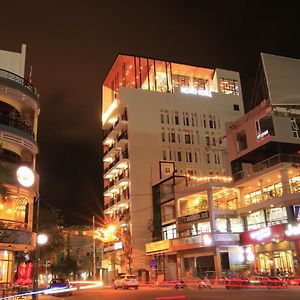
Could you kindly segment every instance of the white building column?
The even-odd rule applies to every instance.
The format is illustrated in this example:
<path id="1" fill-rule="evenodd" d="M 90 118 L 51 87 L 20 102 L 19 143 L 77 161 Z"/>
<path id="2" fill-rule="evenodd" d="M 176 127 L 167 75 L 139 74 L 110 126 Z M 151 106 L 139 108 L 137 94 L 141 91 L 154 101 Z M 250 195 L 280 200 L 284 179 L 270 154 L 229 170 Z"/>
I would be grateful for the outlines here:
<path id="1" fill-rule="evenodd" d="M 216 247 L 216 252 L 214 256 L 214 262 L 216 277 L 218 278 L 222 278 L 222 268 L 220 252 L 218 247 Z"/>
<path id="2" fill-rule="evenodd" d="M 212 187 L 208 187 L 207 192 L 208 205 L 209 217 L 211 230 L 212 232 L 216 232 L 216 220 L 214 214 L 214 205 L 213 196 Z"/>

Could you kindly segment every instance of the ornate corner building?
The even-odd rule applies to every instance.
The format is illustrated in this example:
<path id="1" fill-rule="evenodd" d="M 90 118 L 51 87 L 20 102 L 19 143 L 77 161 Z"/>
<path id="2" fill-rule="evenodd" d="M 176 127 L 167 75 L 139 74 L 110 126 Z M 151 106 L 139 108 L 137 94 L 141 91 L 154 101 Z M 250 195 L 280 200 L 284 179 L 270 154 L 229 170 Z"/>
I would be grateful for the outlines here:
<path id="1" fill-rule="evenodd" d="M 6 192 L 1 192 L 0 201 L 0 283 L 9 284 L 13 282 L 14 269 L 16 262 L 16 258 L 17 254 L 24 254 L 35 249 L 36 237 L 33 231 L 34 199 L 38 194 L 39 178 L 38 174 L 34 172 L 36 163 L 36 156 L 38 152 L 37 137 L 38 117 L 40 110 L 38 93 L 34 86 L 24 78 L 25 70 L 25 65 L 26 45 L 22 45 L 21 53 L 17 53 L 8 51 L 0 50 L 0 167 L 0 182 Z M 34 183 L 30 188 L 20 184 L 16 174 L 20 166 L 25 166 L 32 170 L 34 174 Z"/>

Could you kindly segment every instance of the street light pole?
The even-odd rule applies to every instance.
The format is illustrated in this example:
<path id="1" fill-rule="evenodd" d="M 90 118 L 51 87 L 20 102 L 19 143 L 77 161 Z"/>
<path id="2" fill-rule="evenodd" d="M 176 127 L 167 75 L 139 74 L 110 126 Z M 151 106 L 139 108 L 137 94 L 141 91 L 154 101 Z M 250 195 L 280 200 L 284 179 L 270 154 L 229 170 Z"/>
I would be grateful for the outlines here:
<path id="1" fill-rule="evenodd" d="M 36 210 L 37 208 L 36 217 L 36 227 L 35 225 L 36 233 L 36 246 L 34 258 L 34 265 L 33 284 L 33 290 L 34 292 L 38 290 L 38 285 L 39 269 L 38 271 L 39 264 L 40 250 L 38 241 L 37 237 L 39 228 L 39 215 L 40 205 L 39 194 L 37 194 L 36 199 Z M 38 298 L 37 294 L 33 294 L 32 297 L 33 300 L 39 299 Z"/>
<path id="2" fill-rule="evenodd" d="M 96 242 L 94 238 L 93 239 L 93 279 L 96 280 Z M 95 218 L 93 215 L 93 235 L 95 231 Z"/>

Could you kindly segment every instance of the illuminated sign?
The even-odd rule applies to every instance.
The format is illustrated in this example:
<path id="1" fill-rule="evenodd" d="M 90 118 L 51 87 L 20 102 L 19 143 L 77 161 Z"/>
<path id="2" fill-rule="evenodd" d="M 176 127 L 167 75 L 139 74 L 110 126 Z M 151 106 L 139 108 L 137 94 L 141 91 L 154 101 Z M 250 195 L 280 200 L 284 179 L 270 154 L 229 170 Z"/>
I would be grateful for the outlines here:
<path id="1" fill-rule="evenodd" d="M 118 250 L 123 248 L 123 246 L 122 242 L 116 242 L 114 245 L 114 250 Z"/>
<path id="2" fill-rule="evenodd" d="M 17 178 L 20 184 L 25 187 L 30 187 L 34 184 L 34 180 L 35 180 L 33 171 L 29 168 L 25 166 L 20 166 L 22 167 L 19 167 L 16 174 L 17 176 Z"/>
<path id="3" fill-rule="evenodd" d="M 299 224 L 295 226 L 294 226 L 290 224 L 287 225 L 287 230 L 285 230 L 285 234 L 288 236 L 296 236 L 300 234 L 300 224 Z"/>
<path id="4" fill-rule="evenodd" d="M 193 215 L 179 217 L 178 219 L 178 223 L 181 224 L 182 224 L 195 221 L 209 218 L 209 212 L 207 211 L 203 211 L 205 212 L 201 212 Z"/>
<path id="5" fill-rule="evenodd" d="M 170 249 L 170 240 L 163 240 L 155 242 L 147 244 L 146 245 L 146 253 L 156 252 L 161 251 L 166 251 Z"/>
<path id="6" fill-rule="evenodd" d="M 269 131 L 267 130 L 266 130 L 262 132 L 257 135 L 257 140 L 259 140 L 263 138 L 268 135 L 269 135 Z"/>
<path id="7" fill-rule="evenodd" d="M 189 94 L 202 96 L 207 97 L 212 97 L 212 95 L 211 91 L 205 90 L 195 89 L 197 88 L 191 87 L 181 87 L 180 90 L 181 93 L 185 94 Z"/>
<path id="8" fill-rule="evenodd" d="M 265 228 L 263 228 L 258 230 L 254 232 L 251 232 L 250 237 L 250 238 L 255 240 L 260 241 L 267 238 L 271 236 L 271 228 L 267 227 Z"/>

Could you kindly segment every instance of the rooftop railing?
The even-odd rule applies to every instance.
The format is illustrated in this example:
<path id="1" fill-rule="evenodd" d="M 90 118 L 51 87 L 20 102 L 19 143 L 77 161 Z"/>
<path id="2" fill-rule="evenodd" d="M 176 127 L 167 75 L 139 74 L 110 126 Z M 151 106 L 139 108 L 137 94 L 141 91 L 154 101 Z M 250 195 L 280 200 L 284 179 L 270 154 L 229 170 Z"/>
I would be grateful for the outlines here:
<path id="1" fill-rule="evenodd" d="M 18 75 L 3 69 L 0 69 L 0 80 L 1 78 L 9 80 L 21 85 L 31 92 L 32 93 L 38 98 L 39 98 L 39 95 L 37 89 L 29 82 L 22 77 Z"/>

